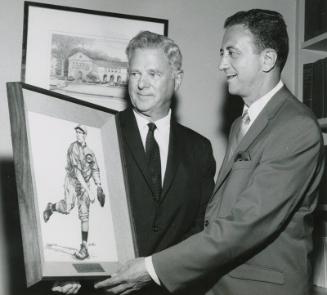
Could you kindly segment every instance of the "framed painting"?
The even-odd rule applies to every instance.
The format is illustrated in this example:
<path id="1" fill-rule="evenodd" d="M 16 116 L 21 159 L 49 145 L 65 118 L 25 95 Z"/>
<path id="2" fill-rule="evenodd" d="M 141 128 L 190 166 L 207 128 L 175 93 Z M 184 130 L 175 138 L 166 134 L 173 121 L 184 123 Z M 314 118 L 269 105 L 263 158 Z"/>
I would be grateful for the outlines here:
<path id="1" fill-rule="evenodd" d="M 15 170 L 27 285 L 30 286 L 42 280 L 75 278 L 86 279 L 105 277 L 116 270 L 120 263 L 136 257 L 136 246 L 127 190 L 125 186 L 125 175 L 120 146 L 119 128 L 116 122 L 115 111 L 96 105 L 23 83 L 14 82 L 7 85 Z"/>
<path id="2" fill-rule="evenodd" d="M 22 81 L 26 83 L 74 97 L 117 110 L 123 110 L 127 104 L 126 90 L 127 80 L 127 59 L 125 53 L 125 49 L 130 39 L 141 31 L 147 30 L 166 35 L 168 30 L 168 21 L 163 19 L 120 14 L 82 9 L 30 2 L 25 2 L 24 11 L 24 27 L 22 65 Z"/>

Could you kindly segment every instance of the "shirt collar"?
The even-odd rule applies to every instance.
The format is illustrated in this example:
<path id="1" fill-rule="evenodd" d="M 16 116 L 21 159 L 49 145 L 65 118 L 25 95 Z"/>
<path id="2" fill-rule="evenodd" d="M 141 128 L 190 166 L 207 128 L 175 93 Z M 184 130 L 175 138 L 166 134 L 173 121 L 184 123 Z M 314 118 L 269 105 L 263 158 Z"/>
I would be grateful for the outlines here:
<path id="1" fill-rule="evenodd" d="M 249 116 L 252 123 L 255 119 L 256 119 L 262 110 L 265 106 L 270 100 L 283 86 L 284 85 L 282 81 L 280 80 L 276 86 L 274 88 L 264 95 L 251 104 L 249 108 L 245 103 L 243 109 L 243 115 L 245 111 L 248 111 Z"/>
<path id="2" fill-rule="evenodd" d="M 154 122 L 144 117 L 134 110 L 133 110 L 139 129 L 144 129 L 148 130 L 148 128 L 147 124 L 151 122 L 155 123 L 159 132 L 170 127 L 171 114 L 171 110 L 170 108 L 168 114 L 164 117 Z"/>

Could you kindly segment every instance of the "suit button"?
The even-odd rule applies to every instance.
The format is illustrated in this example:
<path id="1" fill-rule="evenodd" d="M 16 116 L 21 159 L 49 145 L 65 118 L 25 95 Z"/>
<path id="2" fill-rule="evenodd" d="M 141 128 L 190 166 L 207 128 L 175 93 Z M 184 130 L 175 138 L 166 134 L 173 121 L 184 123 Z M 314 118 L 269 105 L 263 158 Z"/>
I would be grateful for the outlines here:
<path id="1" fill-rule="evenodd" d="M 206 228 L 209 224 L 209 221 L 207 220 L 205 220 L 204 225 Z"/>
<path id="2" fill-rule="evenodd" d="M 152 229 L 153 229 L 154 232 L 158 232 L 159 230 L 159 226 L 157 225 L 153 225 Z"/>

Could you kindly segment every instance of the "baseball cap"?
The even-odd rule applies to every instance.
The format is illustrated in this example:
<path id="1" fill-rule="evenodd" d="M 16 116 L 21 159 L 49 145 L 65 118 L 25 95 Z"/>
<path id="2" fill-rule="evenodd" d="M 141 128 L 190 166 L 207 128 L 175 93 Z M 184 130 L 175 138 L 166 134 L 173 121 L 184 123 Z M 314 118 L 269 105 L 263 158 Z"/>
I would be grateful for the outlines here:
<path id="1" fill-rule="evenodd" d="M 85 133 L 83 134 L 87 134 L 87 130 L 86 126 L 82 125 L 83 124 L 79 124 L 73 129 L 77 130 L 76 129 L 82 130 L 81 131 Z"/>

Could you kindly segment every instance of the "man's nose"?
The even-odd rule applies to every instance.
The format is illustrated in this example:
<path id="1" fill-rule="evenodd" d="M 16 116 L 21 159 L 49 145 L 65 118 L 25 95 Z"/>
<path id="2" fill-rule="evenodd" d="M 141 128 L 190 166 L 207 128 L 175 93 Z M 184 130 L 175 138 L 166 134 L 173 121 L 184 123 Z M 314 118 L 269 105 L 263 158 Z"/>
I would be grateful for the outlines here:
<path id="1" fill-rule="evenodd" d="M 222 55 L 218 66 L 219 70 L 222 71 L 226 69 L 227 67 L 228 69 L 229 64 L 227 59 L 225 55 Z"/>
<path id="2" fill-rule="evenodd" d="M 149 86 L 149 82 L 147 77 L 145 75 L 141 75 L 141 76 L 138 81 L 138 88 L 141 89 L 145 88 Z"/>

